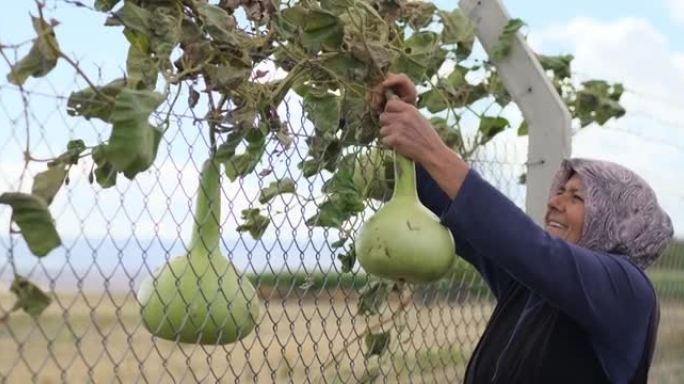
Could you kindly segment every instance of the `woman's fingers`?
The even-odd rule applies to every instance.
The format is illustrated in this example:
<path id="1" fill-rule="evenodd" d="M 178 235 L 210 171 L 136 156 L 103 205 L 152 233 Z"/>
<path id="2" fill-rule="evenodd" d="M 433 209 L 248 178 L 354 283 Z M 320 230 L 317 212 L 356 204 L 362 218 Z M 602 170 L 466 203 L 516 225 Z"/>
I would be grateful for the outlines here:
<path id="1" fill-rule="evenodd" d="M 399 74 L 389 73 L 385 80 L 383 81 L 382 85 L 386 88 L 392 89 L 397 96 L 402 100 L 407 103 L 411 104 L 415 104 L 417 96 L 417 92 L 415 86 L 406 74 Z"/>

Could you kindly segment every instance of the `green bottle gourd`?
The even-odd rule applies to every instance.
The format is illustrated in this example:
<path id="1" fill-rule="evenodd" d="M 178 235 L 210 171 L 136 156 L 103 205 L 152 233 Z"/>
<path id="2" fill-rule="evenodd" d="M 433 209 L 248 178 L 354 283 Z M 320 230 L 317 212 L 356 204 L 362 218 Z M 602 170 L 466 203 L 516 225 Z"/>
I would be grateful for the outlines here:
<path id="1" fill-rule="evenodd" d="M 187 254 L 172 259 L 154 274 L 145 280 L 139 289 L 138 294 L 144 326 L 154 335 L 163 339 L 187 343 L 210 344 L 226 344 L 240 340 L 252 332 L 259 316 L 260 306 L 255 288 L 246 277 L 241 277 L 228 259 L 221 255 L 219 246 L 220 240 L 219 225 L 220 213 L 220 164 L 210 159 L 204 162 L 201 172 L 191 244 Z"/>
<path id="2" fill-rule="evenodd" d="M 445 275 L 450 269 L 455 259 L 455 244 L 450 231 L 440 223 L 438 217 L 422 204 L 417 196 L 415 166 L 413 161 L 395 152 L 394 156 L 395 182 L 392 198 L 361 226 L 355 242 L 355 250 L 358 261 L 367 273 L 392 280 L 419 283 L 436 281 Z"/>

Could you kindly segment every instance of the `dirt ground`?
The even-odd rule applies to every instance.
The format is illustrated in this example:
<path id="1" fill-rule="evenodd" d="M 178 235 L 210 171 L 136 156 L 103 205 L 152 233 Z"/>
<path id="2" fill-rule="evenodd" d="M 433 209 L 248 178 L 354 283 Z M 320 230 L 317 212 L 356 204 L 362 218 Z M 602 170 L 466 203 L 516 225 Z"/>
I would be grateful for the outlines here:
<path id="1" fill-rule="evenodd" d="M 389 352 L 380 360 L 363 358 L 363 333 L 367 327 L 378 320 L 356 317 L 356 299 L 339 291 L 336 295 L 324 295 L 317 299 L 297 297 L 286 300 L 275 298 L 264 302 L 261 321 L 256 330 L 240 342 L 227 346 L 210 346 L 180 345 L 152 337 L 141 324 L 134 295 L 93 294 L 89 295 L 60 294 L 37 322 L 21 312 L 12 314 L 6 323 L 0 325 L 0 383 L 194 383 L 199 382 L 242 383 L 369 382 L 372 377 L 378 377 L 377 382 L 461 383 L 465 364 L 492 309 L 492 303 L 488 301 L 457 303 L 434 302 L 428 306 L 410 304 L 395 321 L 402 333 L 392 338 Z M 651 382 L 668 383 L 684 377 L 684 306 L 663 304 L 660 338 Z M 2 309 L 7 309 L 13 301 L 13 296 L 1 295 Z M 395 300 L 388 308 L 390 314 L 399 304 Z"/>

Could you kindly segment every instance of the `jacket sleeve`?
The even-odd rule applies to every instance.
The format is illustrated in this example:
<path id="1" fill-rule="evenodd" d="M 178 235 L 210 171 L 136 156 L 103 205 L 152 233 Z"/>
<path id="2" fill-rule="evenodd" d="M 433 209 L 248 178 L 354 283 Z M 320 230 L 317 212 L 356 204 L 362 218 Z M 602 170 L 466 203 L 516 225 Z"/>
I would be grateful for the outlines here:
<path id="1" fill-rule="evenodd" d="M 451 232 L 455 242 L 456 254 L 464 259 L 475 267 L 475 268 L 483 278 L 497 299 L 503 294 L 513 281 L 511 277 L 507 272 L 500 268 L 477 252 L 467 240 L 457 232 L 452 230 Z M 451 202 L 447 194 L 443 192 L 439 186 L 419 164 L 416 164 L 417 186 L 419 198 L 424 205 L 435 214 L 442 219 L 442 224 L 447 225 L 444 221 L 447 210 Z"/>
<path id="2" fill-rule="evenodd" d="M 641 270 L 622 256 L 595 252 L 552 236 L 541 228 L 507 198 L 479 176 L 476 171 L 470 170 L 456 197 L 451 201 L 442 216 L 443 220 L 453 233 L 472 247 L 472 251 L 485 261 L 477 261 L 485 265 L 492 264 L 508 273 L 511 278 L 523 285 L 572 318 L 589 333 L 597 344 L 607 348 L 618 345 L 629 349 L 635 345 L 622 345 L 626 343 L 643 343 L 650 315 L 656 306 L 655 294 L 649 280 Z M 612 351 L 617 355 L 623 355 L 618 351 Z"/>

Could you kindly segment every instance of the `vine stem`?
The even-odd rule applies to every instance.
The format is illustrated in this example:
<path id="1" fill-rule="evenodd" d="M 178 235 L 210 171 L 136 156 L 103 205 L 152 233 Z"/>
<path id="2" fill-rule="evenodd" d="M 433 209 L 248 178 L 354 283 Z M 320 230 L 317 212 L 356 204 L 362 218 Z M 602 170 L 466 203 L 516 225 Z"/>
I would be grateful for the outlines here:
<path id="1" fill-rule="evenodd" d="M 317 381 L 318 383 L 325 378 L 325 372 L 330 366 L 332 364 L 336 362 L 341 354 L 346 351 L 349 346 L 359 341 L 368 334 L 381 328 L 386 324 L 393 323 L 400 314 L 402 314 L 412 299 L 412 295 L 406 293 L 406 289 L 401 293 L 400 297 L 403 296 L 399 303 L 399 307 L 388 317 L 384 319 L 380 319 L 378 322 L 367 327 L 365 331 L 360 333 L 355 338 L 345 340 L 342 346 L 334 353 L 326 361 L 321 367 L 321 375 Z"/>

